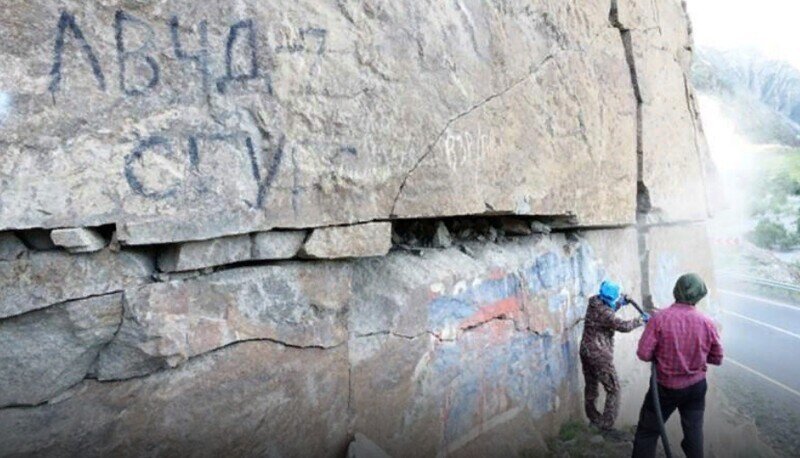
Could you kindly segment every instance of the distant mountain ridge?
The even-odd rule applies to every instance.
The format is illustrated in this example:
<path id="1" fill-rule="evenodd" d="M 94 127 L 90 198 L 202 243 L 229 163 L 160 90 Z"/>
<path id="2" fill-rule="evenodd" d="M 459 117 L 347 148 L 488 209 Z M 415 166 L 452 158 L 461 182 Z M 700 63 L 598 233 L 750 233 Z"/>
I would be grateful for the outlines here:
<path id="1" fill-rule="evenodd" d="M 800 70 L 785 62 L 769 59 L 756 52 L 739 50 L 723 51 L 707 48 L 701 48 L 696 51 L 693 67 L 693 81 L 695 86 L 701 93 L 717 97 L 722 101 L 728 114 L 736 123 L 741 133 L 758 143 L 779 143 L 800 147 Z"/>

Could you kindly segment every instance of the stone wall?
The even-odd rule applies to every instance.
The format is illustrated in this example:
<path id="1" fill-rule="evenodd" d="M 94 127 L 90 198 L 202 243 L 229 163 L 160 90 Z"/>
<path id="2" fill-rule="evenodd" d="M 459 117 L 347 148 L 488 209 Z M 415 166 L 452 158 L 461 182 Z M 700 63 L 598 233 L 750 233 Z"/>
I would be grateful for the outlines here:
<path id="1" fill-rule="evenodd" d="M 636 298 L 664 305 L 668 285 L 686 268 L 713 276 L 701 222 L 708 216 L 709 163 L 688 78 L 692 42 L 684 9 L 678 0 L 339 1 L 257 2 L 11 0 L 4 2 L 0 23 L 0 338 L 0 455 L 341 456 L 355 432 L 363 433 L 393 455 L 507 456 L 542 448 L 564 419 L 581 416 L 581 380 L 577 349 L 586 302 L 603 278 L 618 278 Z M 627 422 L 638 406 L 645 367 L 631 359 L 636 333 L 620 338 Z"/>

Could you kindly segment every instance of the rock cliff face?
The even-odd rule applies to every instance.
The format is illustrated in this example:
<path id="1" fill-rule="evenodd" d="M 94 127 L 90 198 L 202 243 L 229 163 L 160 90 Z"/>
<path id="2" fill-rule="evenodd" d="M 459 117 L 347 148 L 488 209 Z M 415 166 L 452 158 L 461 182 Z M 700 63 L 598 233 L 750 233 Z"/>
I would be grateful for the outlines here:
<path id="1" fill-rule="evenodd" d="M 685 10 L 677 0 L 376 1 L 216 2 L 107 0 L 100 2 L 5 1 L 0 19 L 0 224 L 0 455 L 155 455 L 338 456 L 358 430 L 393 455 L 505 456 L 540 448 L 564 418 L 580 415 L 580 369 L 577 348 L 585 304 L 603 278 L 619 278 L 633 295 L 665 304 L 668 285 L 685 269 L 712 275 L 703 222 L 709 211 L 707 184 L 711 171 L 689 79 L 691 43 Z M 626 377 L 639 377 L 643 368 L 631 364 Z"/>

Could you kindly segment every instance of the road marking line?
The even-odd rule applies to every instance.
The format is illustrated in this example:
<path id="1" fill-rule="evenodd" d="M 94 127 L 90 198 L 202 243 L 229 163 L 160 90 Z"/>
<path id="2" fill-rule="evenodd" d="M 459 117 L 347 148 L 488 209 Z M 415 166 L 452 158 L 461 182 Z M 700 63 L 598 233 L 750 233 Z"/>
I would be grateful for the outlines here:
<path id="1" fill-rule="evenodd" d="M 728 290 L 718 288 L 718 292 L 725 294 L 736 296 L 781 307 L 791 309 L 795 311 L 800 311 L 800 307 L 784 303 L 779 302 L 764 298 L 741 293 L 736 292 Z"/>
<path id="2" fill-rule="evenodd" d="M 762 378 L 795 395 L 796 396 L 800 397 L 800 391 L 795 390 L 789 387 L 782 383 L 775 380 L 770 377 L 763 374 L 729 357 L 725 357 L 723 362 L 729 362 Z"/>
<path id="3" fill-rule="evenodd" d="M 796 334 L 784 329 L 763 322 L 732 311 L 724 310 L 723 309 L 722 313 L 729 314 L 765 327 L 772 329 L 776 331 L 781 332 L 795 338 L 800 339 L 800 335 Z"/>

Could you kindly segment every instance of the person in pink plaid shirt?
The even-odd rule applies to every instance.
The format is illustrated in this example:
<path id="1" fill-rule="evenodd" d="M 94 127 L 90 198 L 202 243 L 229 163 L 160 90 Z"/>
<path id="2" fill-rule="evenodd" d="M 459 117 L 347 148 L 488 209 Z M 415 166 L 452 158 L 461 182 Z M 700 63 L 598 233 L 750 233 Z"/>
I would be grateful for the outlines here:
<path id="1" fill-rule="evenodd" d="M 637 356 L 644 362 L 656 361 L 658 392 L 664 422 L 677 409 L 680 414 L 684 438 L 680 445 L 688 458 L 703 457 L 703 420 L 707 387 L 706 376 L 708 365 L 720 365 L 724 356 L 717 329 L 712 320 L 698 311 L 695 306 L 707 293 L 707 286 L 697 274 L 689 273 L 679 278 L 673 291 L 676 302 L 670 307 L 655 314 L 649 321 L 639 341 Z M 660 430 L 650 391 L 648 391 L 641 409 L 634 442 L 633 457 L 655 457 Z"/>

